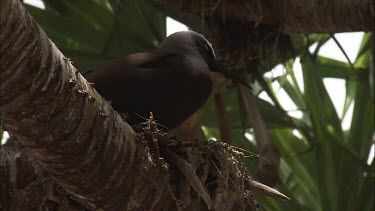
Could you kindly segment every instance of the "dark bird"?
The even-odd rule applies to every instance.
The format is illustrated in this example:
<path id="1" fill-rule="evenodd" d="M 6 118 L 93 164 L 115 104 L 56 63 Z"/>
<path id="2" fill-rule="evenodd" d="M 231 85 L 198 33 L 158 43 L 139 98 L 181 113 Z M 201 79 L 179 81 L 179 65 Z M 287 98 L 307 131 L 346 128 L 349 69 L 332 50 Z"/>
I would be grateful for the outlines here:
<path id="1" fill-rule="evenodd" d="M 114 61 L 107 65 L 101 68 L 90 71 L 83 76 L 89 81 L 93 83 L 95 88 L 106 100 L 110 101 L 114 109 L 118 112 L 127 114 L 127 121 L 130 125 L 134 125 L 142 123 L 150 116 L 151 111 L 155 119 L 158 124 L 162 125 L 161 129 L 167 131 L 175 128 L 201 107 L 209 96 L 213 87 L 213 77 L 211 71 L 215 71 L 223 74 L 242 83 L 250 88 L 250 86 L 237 78 L 219 64 L 217 60 L 213 49 L 210 43 L 201 34 L 191 31 L 184 31 L 175 33 L 169 36 L 160 44 L 159 48 L 149 52 L 138 53 L 129 55 Z"/>

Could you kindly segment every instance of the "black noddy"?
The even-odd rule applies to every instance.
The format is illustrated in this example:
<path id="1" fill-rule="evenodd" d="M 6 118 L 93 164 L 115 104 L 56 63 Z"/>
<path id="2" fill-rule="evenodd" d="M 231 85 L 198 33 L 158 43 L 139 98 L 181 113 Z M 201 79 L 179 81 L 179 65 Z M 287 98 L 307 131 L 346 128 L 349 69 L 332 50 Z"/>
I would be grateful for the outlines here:
<path id="1" fill-rule="evenodd" d="M 131 125 L 136 125 L 145 122 L 149 117 L 151 112 L 162 130 L 167 131 L 175 128 L 201 107 L 209 96 L 213 87 L 213 80 L 212 71 L 218 72 L 241 83 L 250 88 L 248 84 L 242 81 L 228 71 L 218 63 L 213 49 L 210 43 L 201 34 L 191 31 L 181 31 L 173 34 L 169 36 L 160 44 L 159 48 L 149 52 L 138 53 L 132 54 L 116 60 L 101 68 L 88 71 L 84 76 L 105 99 L 111 102 L 114 109 L 120 113 L 126 113 L 126 121 Z"/>

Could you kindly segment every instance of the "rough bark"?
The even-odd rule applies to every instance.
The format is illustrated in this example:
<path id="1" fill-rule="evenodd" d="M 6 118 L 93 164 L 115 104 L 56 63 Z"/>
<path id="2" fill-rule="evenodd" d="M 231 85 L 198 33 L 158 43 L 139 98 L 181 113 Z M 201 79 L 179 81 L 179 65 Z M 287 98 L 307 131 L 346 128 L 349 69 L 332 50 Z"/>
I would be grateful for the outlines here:
<path id="1" fill-rule="evenodd" d="M 22 153 L 19 149 L 6 147 L 7 148 L 0 148 L 0 205 L 0 210 L 58 210 L 59 208 L 63 208 L 63 210 L 87 210 L 80 204 L 69 196 L 63 188 L 62 188 L 34 162 L 24 153 Z"/>
<path id="2" fill-rule="evenodd" d="M 148 198 L 160 201 L 152 196 L 159 191 L 166 190 L 168 179 L 165 166 L 150 159 L 147 144 L 143 141 L 137 140 L 135 132 L 114 112 L 109 103 L 104 101 L 88 84 L 72 65 L 68 58 L 63 56 L 32 19 L 18 1 L 14 0 L 2 1 L 1 8 L 1 71 L 0 96 L 1 124 L 17 141 L 23 151 L 48 173 L 72 196 L 90 209 L 115 209 L 126 208 L 130 209 L 145 206 L 154 206 L 150 199 L 146 205 L 141 203 Z M 136 189 L 142 185 L 146 187 L 142 190 Z M 160 197 L 168 198 L 167 194 Z M 150 185 L 148 181 L 154 181 Z"/>
<path id="3" fill-rule="evenodd" d="M 68 58 L 64 57 L 29 15 L 18 0 L 1 0 L 0 65 L 0 118 L 2 127 L 8 131 L 21 149 L 22 156 L 18 153 L 12 153 L 3 148 L 0 152 L 0 172 L 3 176 L 0 184 L 2 196 L 0 207 L 6 209 L 15 205 L 21 199 L 29 200 L 33 203 L 21 205 L 32 209 L 31 205 L 36 201 L 48 204 L 56 201 L 57 205 L 40 206 L 38 210 L 50 210 L 71 208 L 101 210 L 205 210 L 211 207 L 217 210 L 257 210 L 256 203 L 252 197 L 251 189 L 263 189 L 253 183 L 243 164 L 243 154 L 220 142 L 199 142 L 183 141 L 157 131 L 155 124 L 151 121 L 143 128 L 138 128 L 136 133 L 87 82 L 72 65 Z M 18 193 L 24 193 L 23 197 L 18 197 Z"/>
<path id="4" fill-rule="evenodd" d="M 220 61 L 224 63 L 229 69 L 242 69 L 245 67 L 250 74 L 257 69 L 264 69 L 268 70 L 278 63 L 295 54 L 298 49 L 295 49 L 290 37 L 294 33 L 333 33 L 359 31 L 374 31 L 375 20 L 374 1 L 362 0 L 329 0 L 331 1 L 318 0 L 308 1 L 310 0 L 257 1 L 251 0 L 241 1 L 237 0 L 233 1 L 199 0 L 188 1 L 164 0 L 153 0 L 158 4 L 174 8 L 172 10 L 166 10 L 170 15 L 175 16 L 181 20 L 191 23 L 194 30 L 201 30 L 212 43 Z M 194 13 L 201 20 L 201 24 L 197 24 L 197 20 L 191 22 Z"/>
<path id="5" fill-rule="evenodd" d="M 249 177 L 243 164 L 243 155 L 227 145 L 217 142 L 194 142 L 187 140 L 178 140 L 165 134 L 156 134 L 150 130 L 139 130 L 139 137 L 149 143 L 152 158 L 159 158 L 161 162 L 165 164 L 170 174 L 168 189 L 162 192 L 154 192 L 151 198 L 147 198 L 139 207 L 119 207 L 115 209 L 107 206 L 104 210 L 207 210 L 207 204 L 203 198 L 204 192 L 210 195 L 209 200 L 214 210 L 257 210 L 257 204 L 253 198 L 251 190 L 257 190 L 276 198 L 287 199 L 286 197 L 274 190 L 255 182 Z M 73 197 L 52 177 L 39 167 L 37 163 L 31 160 L 25 152 L 7 148 L 8 149 L 0 149 L 0 190 L 2 194 L 0 200 L 0 208 L 4 210 L 54 210 L 58 209 L 69 210 L 88 210 L 81 204 L 81 200 Z M 157 177 L 146 181 L 148 183 L 136 188 L 144 193 L 147 189 L 146 185 L 156 186 Z M 204 184 L 205 191 L 199 190 L 200 184 Z M 159 199 L 158 203 L 153 203 L 155 199 Z M 137 181 L 142 184 L 142 177 Z"/>
<path id="6" fill-rule="evenodd" d="M 236 0 L 232 1 L 226 0 L 182 0 L 156 0 L 173 6 L 187 12 L 194 12 L 208 16 L 213 16 L 218 17 L 224 21 L 229 19 L 241 22 L 251 22 L 261 24 L 266 24 L 276 26 L 282 33 L 331 33 L 361 31 L 372 31 L 374 22 L 374 1 L 364 0 L 294 0 L 272 1 L 246 0 L 247 1 Z"/>

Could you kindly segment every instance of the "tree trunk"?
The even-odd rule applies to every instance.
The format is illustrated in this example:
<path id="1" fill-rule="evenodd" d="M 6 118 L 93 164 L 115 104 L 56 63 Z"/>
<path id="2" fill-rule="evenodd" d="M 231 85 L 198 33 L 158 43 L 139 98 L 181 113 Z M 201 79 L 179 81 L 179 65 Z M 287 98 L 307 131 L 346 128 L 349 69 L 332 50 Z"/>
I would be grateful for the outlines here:
<path id="1" fill-rule="evenodd" d="M 157 130 L 155 124 L 150 120 L 146 128 L 136 128 L 136 132 L 111 108 L 110 103 L 104 100 L 76 70 L 68 58 L 64 57 L 29 15 L 18 0 L 1 0 L 0 65 L 0 109 L 2 127 L 9 132 L 21 151 L 5 148 L 0 150 L 1 200 L 0 208 L 5 210 L 23 208 L 45 210 L 67 209 L 118 210 L 203 210 L 211 208 L 217 210 L 257 210 L 256 202 L 252 197 L 251 189 L 258 189 L 271 194 L 276 194 L 251 180 L 243 163 L 243 154 L 220 142 L 207 142 L 181 141 Z"/>
<path id="2" fill-rule="evenodd" d="M 298 0 L 266 1 L 252 0 L 240 1 L 194 0 L 156 0 L 159 2 L 163 2 L 188 12 L 194 12 L 208 16 L 213 16 L 218 17 L 224 21 L 229 20 L 243 22 L 248 22 L 265 24 L 274 26 L 279 29 L 282 33 L 331 33 L 361 31 L 373 31 L 374 21 L 374 1 L 364 0 Z"/>

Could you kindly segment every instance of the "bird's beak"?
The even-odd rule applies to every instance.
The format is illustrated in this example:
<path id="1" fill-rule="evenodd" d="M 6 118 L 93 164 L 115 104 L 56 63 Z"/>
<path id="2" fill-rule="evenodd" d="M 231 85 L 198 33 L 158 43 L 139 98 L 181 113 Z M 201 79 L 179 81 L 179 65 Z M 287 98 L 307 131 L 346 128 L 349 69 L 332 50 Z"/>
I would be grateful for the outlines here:
<path id="1" fill-rule="evenodd" d="M 239 77 L 228 70 L 222 65 L 220 64 L 216 61 L 210 68 L 212 72 L 213 71 L 218 72 L 229 78 L 234 80 L 249 88 L 251 90 L 253 90 L 251 86 L 246 83 L 246 82 L 239 78 Z"/>

